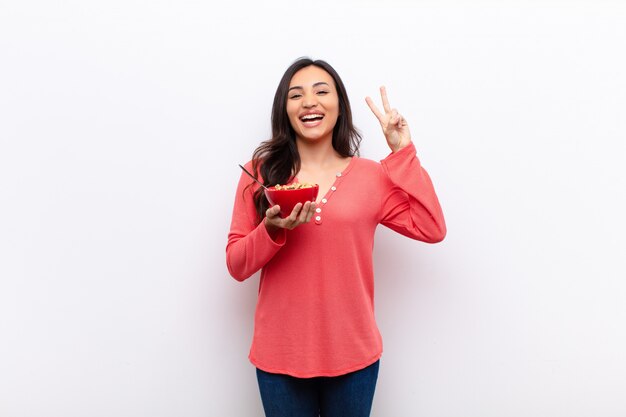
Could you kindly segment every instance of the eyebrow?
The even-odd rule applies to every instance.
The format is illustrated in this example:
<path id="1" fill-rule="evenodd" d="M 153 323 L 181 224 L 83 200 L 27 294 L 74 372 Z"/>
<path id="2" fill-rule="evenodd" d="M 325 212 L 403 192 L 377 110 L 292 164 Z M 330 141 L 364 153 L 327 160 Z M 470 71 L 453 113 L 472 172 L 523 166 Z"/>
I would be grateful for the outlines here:
<path id="1" fill-rule="evenodd" d="M 318 82 L 314 84 L 313 83 L 313 87 L 316 87 L 320 85 L 325 85 L 329 87 L 329 84 L 325 82 Z M 292 86 L 294 87 L 290 87 L 288 91 L 290 91 L 294 89 L 303 89 L 303 87 L 301 86 Z"/>

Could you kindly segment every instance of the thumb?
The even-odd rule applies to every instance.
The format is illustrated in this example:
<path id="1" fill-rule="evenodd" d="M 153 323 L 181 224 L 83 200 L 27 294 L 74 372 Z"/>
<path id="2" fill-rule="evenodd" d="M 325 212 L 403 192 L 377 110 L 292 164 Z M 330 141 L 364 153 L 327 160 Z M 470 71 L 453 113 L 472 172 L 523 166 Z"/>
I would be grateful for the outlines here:
<path id="1" fill-rule="evenodd" d="M 266 210 L 266 217 L 270 218 L 275 217 L 277 216 L 280 211 L 280 206 L 278 205 L 274 205 Z"/>

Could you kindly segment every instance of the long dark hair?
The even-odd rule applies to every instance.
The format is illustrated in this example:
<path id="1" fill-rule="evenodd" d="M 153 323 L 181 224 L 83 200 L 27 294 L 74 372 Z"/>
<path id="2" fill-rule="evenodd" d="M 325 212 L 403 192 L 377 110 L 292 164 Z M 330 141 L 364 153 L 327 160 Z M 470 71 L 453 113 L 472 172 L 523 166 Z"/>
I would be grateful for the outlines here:
<path id="1" fill-rule="evenodd" d="M 339 109 L 339 116 L 333 130 L 332 145 L 336 152 L 345 158 L 358 155 L 361 136 L 353 125 L 351 109 L 346 90 L 340 77 L 331 65 L 322 60 L 313 60 L 307 57 L 303 57 L 296 60 L 284 73 L 277 88 L 274 98 L 271 117 L 272 138 L 261 143 L 253 153 L 252 162 L 253 171 L 257 177 L 260 175 L 264 183 L 271 185 L 288 183 L 299 170 L 301 161 L 296 144 L 296 136 L 286 111 L 288 91 L 291 80 L 295 73 L 308 66 L 315 66 L 324 70 L 333 78 L 338 95 Z M 263 219 L 269 204 L 261 187 L 253 194 L 259 222 Z"/>

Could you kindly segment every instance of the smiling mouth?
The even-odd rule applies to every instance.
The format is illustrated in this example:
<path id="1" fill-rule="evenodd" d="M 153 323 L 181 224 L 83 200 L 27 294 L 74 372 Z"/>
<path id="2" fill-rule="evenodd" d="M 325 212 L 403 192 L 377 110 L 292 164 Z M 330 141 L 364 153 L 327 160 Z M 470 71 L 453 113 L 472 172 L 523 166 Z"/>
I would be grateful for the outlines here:
<path id="1" fill-rule="evenodd" d="M 320 121 L 324 118 L 324 114 L 311 114 L 300 117 L 300 119 L 305 125 L 310 124 L 314 124 Z"/>

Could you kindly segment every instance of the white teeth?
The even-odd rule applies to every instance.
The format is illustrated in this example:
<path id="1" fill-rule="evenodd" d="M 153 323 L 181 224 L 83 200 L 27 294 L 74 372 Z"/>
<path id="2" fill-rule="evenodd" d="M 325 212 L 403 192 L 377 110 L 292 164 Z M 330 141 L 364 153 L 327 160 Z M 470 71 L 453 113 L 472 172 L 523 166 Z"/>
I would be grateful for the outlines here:
<path id="1" fill-rule="evenodd" d="M 310 115 L 305 115 L 300 118 L 303 120 L 308 120 L 315 119 L 319 117 L 323 117 L 323 115 L 321 114 L 308 114 Z"/>

